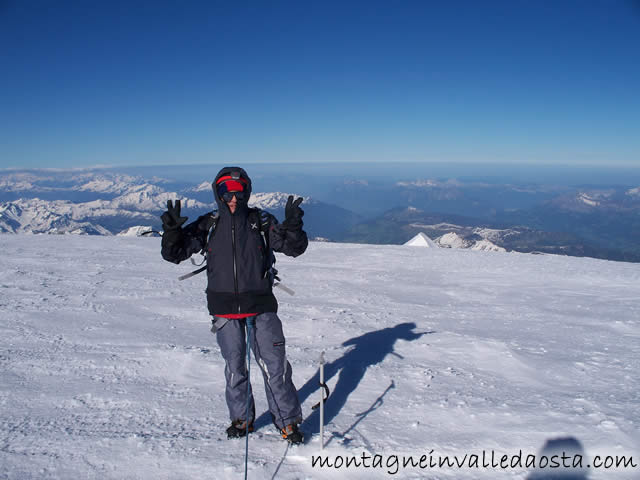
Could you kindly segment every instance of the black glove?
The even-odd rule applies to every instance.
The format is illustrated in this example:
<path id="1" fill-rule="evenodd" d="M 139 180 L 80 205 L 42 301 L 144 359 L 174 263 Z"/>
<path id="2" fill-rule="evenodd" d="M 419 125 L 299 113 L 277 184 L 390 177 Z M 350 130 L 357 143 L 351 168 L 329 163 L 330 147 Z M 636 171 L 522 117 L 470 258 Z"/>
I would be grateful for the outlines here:
<path id="1" fill-rule="evenodd" d="M 296 230 L 301 229 L 303 224 L 302 219 L 304 212 L 299 206 L 303 200 L 302 196 L 293 201 L 294 196 L 290 195 L 287 202 L 285 209 L 285 219 L 282 225 L 288 230 Z"/>
<path id="2" fill-rule="evenodd" d="M 163 231 L 172 230 L 176 230 L 180 228 L 189 218 L 180 216 L 181 204 L 181 200 L 175 200 L 175 207 L 170 199 L 167 202 L 167 211 L 162 214 L 161 217 L 163 224 Z"/>
<path id="3" fill-rule="evenodd" d="M 180 242 L 182 235 L 182 231 L 181 226 L 187 221 L 188 217 L 184 217 L 180 216 L 181 205 L 180 200 L 175 200 L 175 207 L 170 199 L 167 202 L 167 211 L 161 215 L 163 226 L 162 247 L 170 247 L 175 244 Z"/>
<path id="4" fill-rule="evenodd" d="M 177 244 L 180 244 L 182 240 L 182 229 L 178 228 L 169 229 L 165 229 L 162 235 L 161 244 L 163 248 L 170 248 Z"/>

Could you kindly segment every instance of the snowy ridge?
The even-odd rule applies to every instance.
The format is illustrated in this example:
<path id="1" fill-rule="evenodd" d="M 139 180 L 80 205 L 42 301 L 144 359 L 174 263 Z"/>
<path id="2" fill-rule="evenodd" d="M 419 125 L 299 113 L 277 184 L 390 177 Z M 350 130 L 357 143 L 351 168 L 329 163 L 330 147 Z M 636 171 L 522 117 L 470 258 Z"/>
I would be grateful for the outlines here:
<path id="1" fill-rule="evenodd" d="M 142 235 L 142 234 L 151 232 L 154 229 L 150 226 L 134 226 L 122 231 L 117 234 L 118 236 L 133 237 L 137 237 Z M 158 236 L 155 233 L 154 236 Z"/>
<path id="2" fill-rule="evenodd" d="M 483 238 L 481 239 L 487 240 L 491 242 L 501 242 L 504 238 L 514 234 L 516 232 L 511 229 L 494 229 L 478 227 L 473 229 L 473 233 Z"/>
<path id="3" fill-rule="evenodd" d="M 596 455 L 631 455 L 638 465 L 640 412 L 636 406 L 640 387 L 640 265 L 572 257 L 494 254 L 465 250 L 345 244 L 311 243 L 306 253 L 295 259 L 278 255 L 278 267 L 285 283 L 297 290 L 294 297 L 278 294 L 287 343 L 287 354 L 302 403 L 307 444 L 287 448 L 271 425 L 259 369 L 251 368 L 256 404 L 256 432 L 249 437 L 249 478 L 286 480 L 338 478 L 371 479 L 397 478 L 451 480 L 533 479 L 530 468 L 422 468 L 385 463 L 394 456 L 455 454 L 538 455 L 548 440 L 571 437 L 583 452 L 585 464 Z M 193 268 L 189 261 L 176 266 L 161 259 L 159 238 L 25 236 L 0 234 L 0 329 L 0 406 L 0 477 L 10 479 L 161 479 L 243 478 L 245 441 L 228 441 L 223 431 L 228 424 L 224 392 L 224 365 L 206 313 L 203 276 L 180 282 L 175 277 Z M 325 378 L 332 392 L 326 406 L 325 450 L 320 451 L 318 417 L 310 408 L 320 398 L 316 375 L 320 351 L 326 351 Z M 381 455 L 382 467 L 313 467 L 312 457 L 323 454 L 331 460 Z M 638 479 L 637 468 L 589 470 L 588 480 Z"/>
<path id="4" fill-rule="evenodd" d="M 455 232 L 451 232 L 437 238 L 436 242 L 439 246 L 447 248 L 469 248 L 473 246 L 475 242 L 469 241 L 464 239 Z"/>
<path id="5" fill-rule="evenodd" d="M 203 211 L 211 208 L 211 204 L 186 197 L 176 192 L 168 192 L 158 186 L 145 183 L 139 184 L 126 183 L 133 178 L 123 176 L 115 179 L 109 178 L 93 179 L 79 186 L 76 190 L 106 193 L 121 193 L 111 200 L 96 200 L 78 203 L 64 200 L 21 199 L 0 204 L 0 233 L 42 233 L 85 232 L 93 234 L 112 234 L 120 231 L 112 231 L 100 225 L 101 219 L 109 218 L 134 219 L 139 223 L 158 223 L 158 213 L 165 209 L 168 200 L 181 199 L 182 209 Z M 290 194 L 279 192 L 272 193 L 253 193 L 249 201 L 250 206 L 273 210 L 284 209 Z M 312 199 L 304 196 L 304 201 L 308 204 L 317 203 Z M 204 186 L 206 182 L 196 188 Z"/>
<path id="6" fill-rule="evenodd" d="M 397 186 L 406 187 L 418 187 L 422 188 L 427 187 L 433 187 L 440 186 L 441 183 L 434 180 L 428 179 L 426 180 L 418 180 L 410 182 L 405 181 L 401 181 L 396 183 Z"/>
<path id="7" fill-rule="evenodd" d="M 0 233 L 48 233 L 57 234 L 61 233 L 103 235 L 111 235 L 110 231 L 100 225 L 85 221 L 82 216 L 76 216 L 72 204 L 68 202 L 47 202 L 36 199 L 30 200 L 20 200 L 6 204 L 0 205 Z"/>
<path id="8" fill-rule="evenodd" d="M 468 249 L 481 251 L 504 252 L 508 251 L 504 248 L 497 245 L 485 237 L 479 240 L 464 238 L 454 232 L 450 232 L 437 238 L 435 242 L 438 246 L 446 248 Z"/>
<path id="9" fill-rule="evenodd" d="M 445 181 L 441 181 L 432 179 L 419 179 L 412 181 L 398 181 L 395 185 L 399 187 L 404 187 L 426 189 L 433 188 L 448 189 L 446 188 L 458 187 L 462 185 L 458 180 L 454 179 L 450 179 Z"/>
<path id="10" fill-rule="evenodd" d="M 433 225 L 411 224 L 412 228 L 422 228 L 433 232 L 445 230 L 452 230 L 447 233 L 435 237 L 432 241 L 435 246 L 446 248 L 466 249 L 486 251 L 505 252 L 508 250 L 498 244 L 507 238 L 517 233 L 515 230 L 509 229 L 502 230 L 478 227 L 474 228 L 464 227 L 448 223 L 439 223 Z M 422 232 L 421 234 L 430 239 L 431 238 Z"/>
<path id="11" fill-rule="evenodd" d="M 249 202 L 249 206 L 263 209 L 276 210 L 285 208 L 289 196 L 292 195 L 296 198 L 300 196 L 296 194 L 278 192 L 265 193 L 263 192 L 252 192 Z M 304 203 L 316 203 L 309 197 L 302 197 Z"/>
<path id="12" fill-rule="evenodd" d="M 112 193 L 120 195 L 130 192 L 132 188 L 139 188 L 137 184 L 139 179 L 127 175 L 105 176 L 99 175 L 101 176 L 93 176 L 89 177 L 87 182 L 72 188 L 75 190 L 80 191 L 87 191 L 101 193 Z"/>
<path id="13" fill-rule="evenodd" d="M 183 208 L 208 208 L 207 204 L 188 198 L 182 198 L 177 192 L 167 192 L 157 186 L 144 184 L 130 188 L 126 194 L 119 196 L 112 200 L 103 204 L 111 208 L 122 209 L 133 209 L 154 212 L 165 209 L 167 200 L 181 199 Z"/>
<path id="14" fill-rule="evenodd" d="M 302 208 L 308 207 L 305 223 L 310 238 L 325 238 L 334 241 L 354 241 L 401 244 L 422 230 L 433 240 L 451 232 L 469 242 L 468 249 L 479 242 L 478 248 L 517 250 L 595 257 L 626 261 L 640 261 L 640 254 L 633 236 L 632 226 L 640 207 L 640 187 L 634 186 L 580 189 L 563 187 L 553 188 L 532 186 L 528 196 L 535 195 L 546 200 L 533 210 L 516 208 L 500 213 L 501 206 L 495 206 L 495 220 L 473 220 L 491 211 L 491 196 L 509 192 L 508 198 L 520 188 L 507 185 L 485 191 L 482 184 L 420 178 L 416 177 L 397 185 L 391 178 L 385 187 L 374 182 L 365 189 L 366 181 L 342 179 L 335 185 L 356 200 L 342 206 L 306 198 Z M 47 170 L 0 170 L 0 232 L 82 232 L 114 234 L 138 225 L 151 225 L 160 230 L 160 216 L 168 200 L 180 199 L 187 215 L 192 219 L 215 208 L 210 183 L 202 180 L 201 171 L 194 177 L 194 183 L 180 179 L 166 179 L 159 176 L 165 174 L 172 176 L 171 169 L 128 169 L 124 173 L 109 169 Z M 281 219 L 288 194 L 281 192 L 255 193 L 251 205 L 268 209 Z M 555 232 L 554 227 L 569 212 L 584 216 L 586 235 Z M 384 201 L 392 185 L 398 207 L 381 215 L 375 222 L 366 222 L 366 216 L 387 205 Z M 472 231 L 480 225 L 512 225 L 511 230 Z M 461 208 L 468 203 L 471 210 L 467 219 L 445 212 Z M 580 230 L 581 218 L 573 218 L 569 223 L 569 230 Z M 433 214 L 439 205 L 445 213 Z M 366 210 L 368 214 L 356 213 L 354 208 Z M 523 200 L 520 193 L 514 197 L 519 202 Z M 487 240 L 498 247 L 493 247 L 482 240 Z M 301 180 L 300 189 L 304 188 L 305 180 Z M 505 215 L 506 221 L 497 221 Z M 393 226 L 385 229 L 385 223 Z"/>
<path id="15" fill-rule="evenodd" d="M 108 235 L 112 232 L 96 223 L 87 221 L 88 218 L 98 219 L 102 217 L 121 217 L 136 218 L 140 221 L 148 221 L 155 220 L 155 215 L 143 212 L 123 210 L 113 206 L 108 201 L 99 201 L 77 204 L 66 201 L 46 201 L 37 199 L 19 200 L 0 205 L 0 232 L 9 233 L 75 233 L 83 231 L 87 233 Z"/>
<path id="16" fill-rule="evenodd" d="M 487 251 L 502 252 L 506 252 L 506 249 L 497 245 L 486 239 L 481 239 L 483 240 L 476 241 L 471 247 L 472 250 Z"/>
<path id="17" fill-rule="evenodd" d="M 580 193 L 577 198 L 578 198 L 578 201 L 590 206 L 595 206 L 593 207 L 600 205 L 601 202 L 595 199 L 591 196 L 585 193 Z"/>
<path id="18" fill-rule="evenodd" d="M 98 225 L 102 218 L 138 219 L 142 222 L 157 222 L 157 213 L 166 208 L 166 201 L 181 198 L 176 192 L 166 192 L 159 187 L 147 184 L 126 186 L 99 182 L 90 182 L 90 188 L 100 189 L 104 192 L 124 191 L 125 193 L 110 200 L 97 200 L 79 203 L 62 200 L 21 199 L 11 202 L 0 204 L 0 232 L 13 233 L 47 233 L 74 232 L 80 229 L 86 229 L 94 234 L 112 234 L 107 228 Z M 182 204 L 184 208 L 206 209 L 208 205 L 189 198 L 182 198 Z"/>
<path id="19" fill-rule="evenodd" d="M 212 187 L 211 182 L 205 181 L 193 188 L 192 191 L 197 192 L 207 192 L 212 191 Z"/>
<path id="20" fill-rule="evenodd" d="M 24 191 L 33 190 L 35 187 L 33 182 L 37 181 L 40 178 L 35 175 L 27 173 L 13 173 L 0 176 L 0 189 L 10 192 L 19 191 Z"/>
<path id="21" fill-rule="evenodd" d="M 563 195 L 551 200 L 550 204 L 562 210 L 574 211 L 583 213 L 604 212 L 608 211 L 615 212 L 619 212 L 626 211 L 631 212 L 636 211 L 640 206 L 639 200 L 640 200 L 639 188 L 626 189 L 628 190 L 602 189 L 593 189 L 580 191 L 572 195 Z"/>

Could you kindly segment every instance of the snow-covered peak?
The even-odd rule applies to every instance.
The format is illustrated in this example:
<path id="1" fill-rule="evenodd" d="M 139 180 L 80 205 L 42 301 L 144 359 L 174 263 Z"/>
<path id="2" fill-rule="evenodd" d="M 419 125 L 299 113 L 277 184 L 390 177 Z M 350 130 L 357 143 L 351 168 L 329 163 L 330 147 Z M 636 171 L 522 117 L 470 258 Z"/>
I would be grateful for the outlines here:
<path id="1" fill-rule="evenodd" d="M 198 192 L 205 192 L 212 191 L 212 184 L 209 182 L 205 181 L 193 188 L 191 191 Z"/>
<path id="2" fill-rule="evenodd" d="M 399 187 L 424 188 L 422 189 L 434 188 L 460 187 L 462 183 L 456 179 L 449 179 L 445 181 L 441 181 L 433 179 L 418 179 L 410 181 L 398 181 L 395 185 Z"/>
<path id="3" fill-rule="evenodd" d="M 636 187 L 628 190 L 626 192 L 627 195 L 636 197 L 640 197 L 640 187 Z"/>
<path id="4" fill-rule="evenodd" d="M 7 203 L 0 205 L 0 217 L 4 217 L 8 219 L 16 220 L 20 217 L 21 213 L 21 209 L 19 205 L 14 202 L 10 202 L 12 203 Z"/>
<path id="5" fill-rule="evenodd" d="M 425 179 L 427 180 L 421 179 L 423 180 L 407 181 L 400 181 L 396 183 L 396 186 L 405 187 L 414 187 L 423 188 L 436 187 L 440 185 L 440 182 L 430 179 Z"/>
<path id="6" fill-rule="evenodd" d="M 423 232 L 420 232 L 410 240 L 403 245 L 410 246 L 421 247 L 432 248 L 436 248 L 439 246 Z"/>
<path id="7" fill-rule="evenodd" d="M 0 190 L 10 192 L 30 191 L 36 189 L 36 183 L 42 178 L 34 174 L 25 172 L 18 172 L 0 175 Z"/>
<path id="8" fill-rule="evenodd" d="M 75 225 L 69 228 L 65 229 L 60 229 L 60 231 L 53 230 L 48 233 L 60 233 L 76 235 L 96 235 L 107 236 L 112 235 L 110 231 L 100 225 L 94 225 L 88 222 L 82 222 Z"/>
<path id="9" fill-rule="evenodd" d="M 464 237 L 455 232 L 450 232 L 436 239 L 437 245 L 447 248 L 457 248 L 483 251 L 506 252 L 506 249 L 494 243 L 494 241 L 499 241 L 503 239 L 511 233 L 511 231 L 505 230 L 497 230 L 485 228 L 475 228 L 471 237 Z"/>
<path id="10" fill-rule="evenodd" d="M 579 193 L 577 197 L 578 201 L 579 201 L 589 206 L 593 206 L 594 207 L 600 205 L 600 202 L 596 199 L 589 195 L 585 193 Z"/>
<path id="11" fill-rule="evenodd" d="M 514 230 L 508 229 L 495 229 L 479 227 L 474 229 L 473 228 L 473 233 L 477 235 L 490 242 L 499 242 L 503 240 L 507 237 L 516 233 Z"/>
<path id="12" fill-rule="evenodd" d="M 116 208 L 111 202 L 102 200 L 83 203 L 74 203 L 62 200 L 50 201 L 34 198 L 32 199 L 22 199 L 0 205 L 0 232 L 15 233 L 81 233 L 110 235 L 111 233 L 108 229 L 100 225 L 100 218 L 107 219 L 117 217 L 127 219 L 138 219 L 145 222 L 152 222 L 157 221 L 157 217 L 149 213 Z"/>
<path id="13" fill-rule="evenodd" d="M 469 248 L 473 243 L 463 238 L 454 232 L 449 232 L 436 239 L 436 242 L 439 246 L 447 248 Z"/>
<path id="14" fill-rule="evenodd" d="M 483 240 L 476 241 L 474 245 L 470 247 L 472 249 L 470 250 L 489 251 L 502 252 L 506 252 L 506 249 L 497 245 L 486 239 L 481 239 Z"/>
<path id="15" fill-rule="evenodd" d="M 256 193 L 252 193 L 249 202 L 249 207 L 257 207 L 263 209 L 269 209 L 273 210 L 285 208 L 289 195 L 293 195 L 297 199 L 299 195 L 287 193 L 279 192 L 266 193 L 262 192 L 258 192 Z M 311 197 L 303 197 L 303 203 L 312 203 Z"/>
<path id="16" fill-rule="evenodd" d="M 153 230 L 151 226 L 134 226 L 129 228 L 118 233 L 117 236 L 138 237 L 145 233 L 150 232 Z"/>
<path id="17" fill-rule="evenodd" d="M 35 189 L 35 186 L 31 183 L 27 181 L 23 180 L 14 181 L 6 179 L 0 179 L 0 190 L 9 192 L 13 192 L 30 191 Z"/>
<path id="18" fill-rule="evenodd" d="M 581 191 L 576 194 L 574 198 L 578 205 L 592 207 L 606 207 L 611 205 L 612 199 L 616 192 L 610 189 L 608 190 L 597 190 Z"/>
<path id="19" fill-rule="evenodd" d="M 156 211 L 164 209 L 166 204 L 167 200 L 181 199 L 182 208 L 207 208 L 207 205 L 194 199 L 185 198 L 181 198 L 179 194 L 175 192 L 166 192 L 161 188 L 157 186 L 146 184 L 131 187 L 127 193 L 112 200 L 109 204 L 114 208 L 127 208 L 145 211 Z"/>
<path id="20" fill-rule="evenodd" d="M 74 190 L 87 192 L 104 193 L 123 194 L 144 185 L 140 185 L 136 178 L 126 175 L 119 175 L 111 176 L 102 175 L 98 176 L 89 176 L 86 182 L 74 188 Z"/>

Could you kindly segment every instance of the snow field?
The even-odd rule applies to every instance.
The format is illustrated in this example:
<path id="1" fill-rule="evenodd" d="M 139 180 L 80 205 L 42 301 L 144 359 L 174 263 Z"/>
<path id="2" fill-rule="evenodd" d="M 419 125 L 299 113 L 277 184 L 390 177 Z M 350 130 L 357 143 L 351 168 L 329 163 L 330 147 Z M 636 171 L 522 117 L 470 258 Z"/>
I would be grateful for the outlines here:
<path id="1" fill-rule="evenodd" d="M 279 256 L 277 265 L 284 283 L 297 292 L 293 298 L 276 289 L 287 340 L 287 352 L 303 405 L 308 443 L 288 448 L 270 425 L 259 368 L 251 368 L 257 406 L 257 432 L 250 437 L 249 478 L 441 478 L 445 479 L 527 478 L 529 469 L 401 469 L 394 476 L 385 468 L 313 468 L 312 456 L 321 454 L 316 413 L 310 413 L 320 394 L 315 377 L 320 351 L 326 350 L 326 376 L 333 395 L 327 403 L 324 455 L 360 456 L 364 453 L 388 456 L 478 452 L 493 449 L 501 453 L 538 453 L 548 439 L 574 436 L 588 455 L 631 455 L 640 464 L 639 397 L 640 265 L 567 257 L 407 247 L 312 243 L 304 255 L 295 259 Z M 158 238 L 0 235 L 0 466 L 0 478 L 143 478 L 164 479 L 241 478 L 244 471 L 244 441 L 227 441 L 223 431 L 228 424 L 224 393 L 223 363 L 207 316 L 204 274 L 179 283 L 176 277 L 196 268 L 189 261 L 177 266 L 161 260 Z M 638 478 L 639 469 L 590 470 L 589 479 Z"/>

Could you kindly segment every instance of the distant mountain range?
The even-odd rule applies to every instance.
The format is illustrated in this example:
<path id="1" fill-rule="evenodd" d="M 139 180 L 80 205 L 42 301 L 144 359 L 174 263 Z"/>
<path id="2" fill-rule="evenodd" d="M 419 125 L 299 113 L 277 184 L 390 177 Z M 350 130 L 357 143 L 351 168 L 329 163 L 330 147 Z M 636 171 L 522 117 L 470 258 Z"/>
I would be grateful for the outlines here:
<path id="1" fill-rule="evenodd" d="M 585 187 L 497 184 L 447 179 L 416 179 L 385 182 L 365 179 L 339 179 L 326 186 L 324 198 L 333 198 L 340 206 L 305 195 L 306 182 L 298 178 L 296 183 L 300 190 L 291 192 L 290 182 L 279 191 L 253 193 L 249 204 L 269 211 L 281 220 L 289 193 L 304 197 L 305 229 L 311 238 L 330 241 L 387 244 L 403 244 L 422 231 L 439 247 L 547 253 L 594 257 L 615 260 L 640 261 L 640 187 L 627 186 Z M 99 235 L 134 235 L 144 231 L 161 229 L 159 216 L 166 208 L 167 200 L 182 199 L 183 213 L 193 220 L 215 207 L 210 182 L 191 183 L 153 176 L 128 175 L 112 170 L 25 170 L 0 172 L 0 233 L 65 233 Z M 273 178 L 260 178 L 272 186 L 277 186 Z M 317 180 L 310 179 L 310 184 L 317 188 Z"/>
<path id="2" fill-rule="evenodd" d="M 421 230 L 444 247 L 482 248 L 483 242 L 489 241 L 501 248 L 524 252 L 542 252 L 640 262 L 640 187 L 624 186 L 582 186 L 491 183 L 450 179 L 415 179 L 376 185 L 375 182 L 350 180 L 336 186 L 336 194 L 345 199 L 345 205 L 355 206 L 365 202 L 371 207 L 386 203 L 386 212 L 373 216 L 351 229 L 339 240 L 355 242 L 396 244 L 405 242 Z M 485 238 L 486 229 L 500 232 L 501 237 Z"/>
<path id="3" fill-rule="evenodd" d="M 160 215 L 165 211 L 167 200 L 181 199 L 184 214 L 192 220 L 216 207 L 211 186 L 208 182 L 178 190 L 165 190 L 171 182 L 161 179 L 147 180 L 137 177 L 107 172 L 74 172 L 40 171 L 10 173 L 0 176 L 0 232 L 11 233 L 65 233 L 99 235 L 130 234 L 132 228 L 161 229 Z M 333 237 L 360 221 L 361 217 L 347 210 L 304 196 L 303 208 L 306 212 L 305 229 L 311 237 Z M 254 192 L 250 200 L 250 206 L 268 210 L 282 220 L 284 216 L 284 210 L 289 194 L 280 192 Z"/>
<path id="4" fill-rule="evenodd" d="M 403 243 L 420 232 L 424 233 L 438 245 L 447 248 L 465 248 L 477 250 L 502 251 L 514 251 L 528 253 L 540 253 L 582 256 L 622 261 L 640 262 L 640 250 L 639 245 L 626 237 L 627 233 L 615 236 L 612 230 L 610 243 L 599 241 L 589 241 L 566 230 L 543 230 L 529 227 L 522 221 L 537 219 L 546 224 L 550 224 L 551 220 L 562 217 L 564 212 L 548 212 L 549 216 L 542 218 L 542 210 L 522 212 L 521 216 L 510 213 L 518 222 L 493 221 L 450 214 L 434 214 L 412 207 L 394 209 L 375 219 L 358 224 L 345 235 L 341 240 L 356 243 L 369 243 L 396 244 Z M 585 223 L 585 215 L 574 216 L 574 221 L 586 231 L 596 226 Z M 620 227 L 623 218 L 611 221 Z M 596 217 L 601 220 L 608 217 L 603 214 Z"/>

